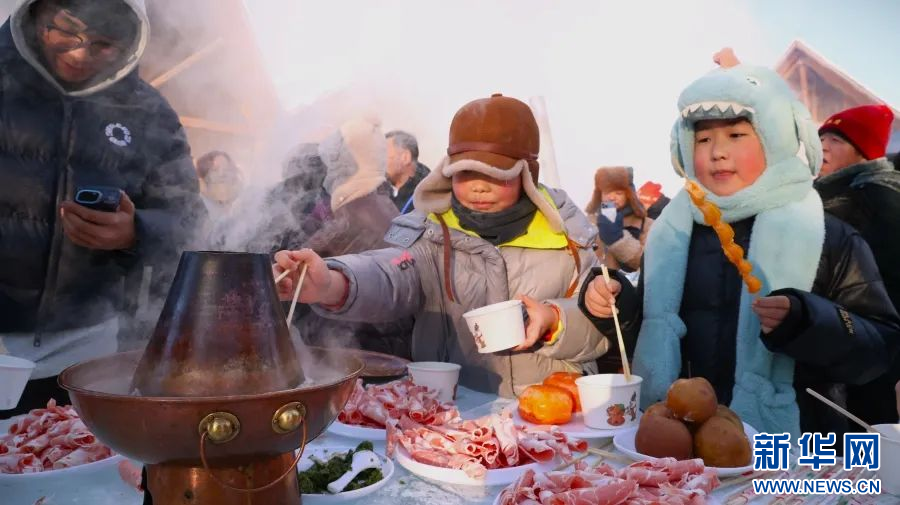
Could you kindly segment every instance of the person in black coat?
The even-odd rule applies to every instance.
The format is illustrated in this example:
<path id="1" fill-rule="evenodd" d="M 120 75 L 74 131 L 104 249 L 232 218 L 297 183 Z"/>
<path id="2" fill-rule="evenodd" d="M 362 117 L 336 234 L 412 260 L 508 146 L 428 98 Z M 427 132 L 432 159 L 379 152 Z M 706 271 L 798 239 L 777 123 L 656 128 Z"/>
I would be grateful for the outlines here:
<path id="1" fill-rule="evenodd" d="M 673 163 L 687 174 L 690 191 L 704 196 L 691 198 L 685 190 L 676 195 L 655 224 L 646 245 L 642 275 L 635 290 L 619 271 L 608 285 L 596 272 L 586 278 L 578 301 L 583 311 L 605 335 L 613 335 L 612 306 L 617 307 L 636 375 L 643 377 L 641 401 L 645 406 L 665 398 L 668 387 L 677 377 L 704 377 L 712 383 L 720 403 L 731 406 L 743 420 L 763 433 L 790 433 L 795 439 L 803 432 L 837 433 L 836 450 L 842 451 L 842 433 L 852 430 L 844 418 L 806 393 L 809 387 L 845 406 L 847 384 L 863 384 L 886 372 L 900 345 L 900 318 L 890 301 L 868 245 L 852 227 L 823 212 L 822 202 L 811 186 L 821 160 L 820 142 L 808 113 L 777 74 L 768 69 L 739 65 L 710 73 L 687 88 L 679 100 L 680 116 L 673 131 Z M 731 261 L 747 261 L 752 270 L 742 275 Z M 740 256 L 729 260 L 722 249 L 733 250 L 740 245 Z M 734 244 L 729 244 L 726 223 L 732 228 Z"/>
<path id="2" fill-rule="evenodd" d="M 854 227 L 871 248 L 889 296 L 895 308 L 900 307 L 900 174 L 885 157 L 894 116 L 890 108 L 882 105 L 867 105 L 839 112 L 827 120 L 818 131 L 823 145 L 823 171 L 828 173 L 815 180 L 815 187 L 822 199 L 826 211 Z M 898 415 L 893 406 L 894 386 L 900 378 L 900 359 L 896 359 L 887 373 L 866 384 L 848 386 L 848 409 L 869 424 L 898 423 Z"/>
<path id="3" fill-rule="evenodd" d="M 55 376 L 69 364 L 117 351 L 118 314 L 126 297 L 122 281 L 131 273 L 152 266 L 154 278 L 162 284 L 173 271 L 179 253 L 204 215 L 186 137 L 176 114 L 157 91 L 139 78 L 136 65 L 147 43 L 148 23 L 141 1 L 41 0 L 20 3 L 0 31 L 0 184 L 0 351 L 36 361 L 37 367 L 17 409 L 1 413 L 6 416 L 45 405 L 51 397 L 68 404 L 67 394 L 57 386 Z M 94 210 L 72 202 L 76 188 L 84 186 L 104 186 L 119 194 L 122 203 L 108 211 Z"/>
<path id="4" fill-rule="evenodd" d="M 414 211 L 413 192 L 418 185 L 430 172 L 429 168 L 418 161 L 419 152 L 417 140 L 412 134 L 398 130 L 386 133 L 387 145 L 386 177 L 391 185 L 392 192 L 391 199 L 402 215 Z"/>

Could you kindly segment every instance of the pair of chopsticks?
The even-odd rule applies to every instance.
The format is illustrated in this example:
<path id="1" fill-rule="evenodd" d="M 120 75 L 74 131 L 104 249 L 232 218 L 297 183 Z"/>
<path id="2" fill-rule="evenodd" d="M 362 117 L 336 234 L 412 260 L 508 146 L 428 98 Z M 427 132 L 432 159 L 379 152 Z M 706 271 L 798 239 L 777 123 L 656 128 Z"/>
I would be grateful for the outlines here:
<path id="1" fill-rule="evenodd" d="M 307 272 L 308 265 L 304 264 L 301 270 L 299 280 L 295 289 L 287 318 L 287 324 L 290 325 L 304 280 Z M 276 285 L 289 275 L 293 270 L 286 270 L 275 278 L 275 283 Z"/>
<path id="2" fill-rule="evenodd" d="M 618 317 L 618 311 L 614 304 L 611 308 L 614 321 L 620 354 L 622 361 L 626 383 L 631 382 L 631 373 L 630 366 Z M 608 287 L 611 280 L 606 265 L 601 263 L 602 274 Z"/>

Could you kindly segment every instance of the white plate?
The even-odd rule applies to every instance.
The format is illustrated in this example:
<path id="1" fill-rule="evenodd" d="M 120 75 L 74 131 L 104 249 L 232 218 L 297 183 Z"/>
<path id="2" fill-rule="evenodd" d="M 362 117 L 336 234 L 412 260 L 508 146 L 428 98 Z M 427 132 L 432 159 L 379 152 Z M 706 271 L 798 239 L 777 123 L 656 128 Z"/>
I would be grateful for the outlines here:
<path id="1" fill-rule="evenodd" d="M 640 453 L 635 449 L 635 438 L 638 427 L 633 427 L 627 431 L 619 434 L 614 437 L 614 444 L 617 449 L 631 458 L 637 461 L 641 461 L 651 459 L 651 457 Z M 735 476 L 753 471 L 753 465 L 740 467 L 730 468 L 708 467 L 716 471 L 719 477 Z M 743 423 L 745 433 L 750 441 L 752 447 L 753 436 L 759 432 L 746 423 Z"/>
<path id="2" fill-rule="evenodd" d="M 111 467 L 113 472 L 118 472 L 115 468 L 120 461 L 124 460 L 123 456 L 114 453 L 111 457 L 90 463 L 57 470 L 49 470 L 36 473 L 14 474 L 8 474 L 0 473 L 0 488 L 7 485 L 22 484 L 36 485 L 42 481 L 51 481 L 54 479 L 77 479 L 82 475 L 106 470 Z M 10 426 L 16 421 L 25 417 L 25 414 L 4 420 L 0 420 L 0 435 L 6 435 Z"/>
<path id="3" fill-rule="evenodd" d="M 532 469 L 536 472 L 548 472 L 557 466 L 556 458 L 546 463 L 533 463 L 510 468 L 496 469 L 487 470 L 484 480 L 471 478 L 463 470 L 451 469 L 429 465 L 413 460 L 403 446 L 397 446 L 395 454 L 395 458 L 399 464 L 415 475 L 428 479 L 456 485 L 479 486 L 492 486 L 507 485 L 513 483 L 528 469 Z"/>
<path id="4" fill-rule="evenodd" d="M 334 494 L 301 494 L 302 502 L 307 505 L 325 505 L 345 502 L 357 499 L 375 492 L 385 486 L 393 476 L 395 467 L 392 461 L 377 451 L 374 451 L 382 462 L 383 479 L 374 484 L 360 489 Z M 315 455 L 322 460 L 326 460 L 335 453 L 347 452 L 352 450 L 356 447 L 319 447 L 306 450 L 299 464 L 298 469 L 304 468 L 304 464 L 313 465 L 310 456 Z"/>
<path id="5" fill-rule="evenodd" d="M 592 428 L 584 424 L 582 413 L 577 413 L 572 416 L 571 421 L 565 424 L 557 425 L 561 432 L 573 437 L 583 439 L 595 439 L 612 438 L 618 434 L 635 428 L 635 425 L 613 429 L 598 429 Z M 522 419 L 518 411 L 518 402 L 514 402 L 509 406 L 512 410 L 513 418 L 516 424 L 523 424 L 526 426 L 542 426 L 528 422 Z M 639 410 L 635 423 L 640 421 L 642 413 Z"/>
<path id="6" fill-rule="evenodd" d="M 386 429 L 373 428 L 355 425 L 349 425 L 336 420 L 327 428 L 329 432 L 337 435 L 355 439 L 366 440 L 374 442 L 382 442 L 386 440 Z"/>

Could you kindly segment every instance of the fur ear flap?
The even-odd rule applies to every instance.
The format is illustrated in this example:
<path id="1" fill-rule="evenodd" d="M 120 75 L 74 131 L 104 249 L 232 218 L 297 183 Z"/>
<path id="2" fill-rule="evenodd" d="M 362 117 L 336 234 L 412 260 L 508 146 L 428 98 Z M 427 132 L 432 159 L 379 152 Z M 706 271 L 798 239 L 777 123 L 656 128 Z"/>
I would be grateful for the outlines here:
<path id="1" fill-rule="evenodd" d="M 805 105 L 796 100 L 792 102 L 792 109 L 797 136 L 800 144 L 800 149 L 805 155 L 805 160 L 813 177 L 817 176 L 821 168 L 823 156 L 821 143 L 818 132 L 818 128 L 812 119 L 810 114 Z"/>

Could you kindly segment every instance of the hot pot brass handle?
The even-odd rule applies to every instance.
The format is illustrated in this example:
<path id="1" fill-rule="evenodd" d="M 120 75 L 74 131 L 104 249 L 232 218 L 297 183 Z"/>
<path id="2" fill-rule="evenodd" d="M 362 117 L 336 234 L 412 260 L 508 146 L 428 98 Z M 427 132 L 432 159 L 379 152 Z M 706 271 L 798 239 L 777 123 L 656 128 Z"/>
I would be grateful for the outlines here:
<path id="1" fill-rule="evenodd" d="M 208 415 L 201 423 L 200 455 L 203 466 L 213 481 L 223 488 L 240 493 L 254 493 L 266 490 L 276 485 L 293 472 L 303 455 L 307 441 L 308 434 L 305 419 L 306 408 L 298 401 L 284 406 L 277 411 L 272 420 L 273 428 L 277 432 L 285 426 L 293 425 L 293 429 L 287 430 L 282 433 L 287 433 L 294 430 L 302 425 L 302 436 L 300 450 L 290 467 L 279 477 L 270 483 L 256 488 L 237 488 L 223 482 L 210 470 L 205 453 L 206 442 L 207 438 L 214 443 L 225 443 L 235 438 L 240 430 L 240 423 L 236 417 L 228 413 L 216 413 Z M 234 429 L 229 433 L 228 423 L 233 423 Z M 214 437 L 223 437 L 224 440 L 217 442 Z"/>

